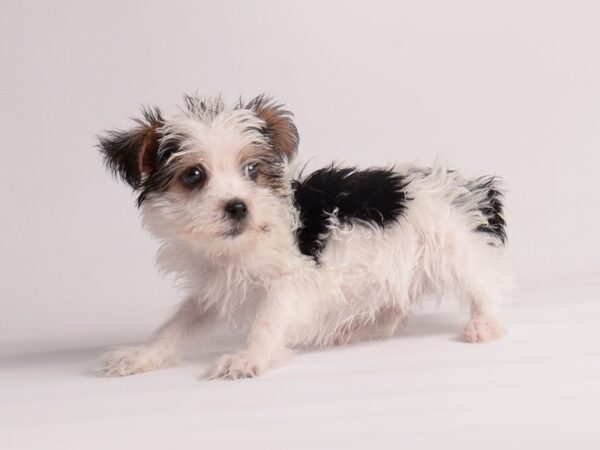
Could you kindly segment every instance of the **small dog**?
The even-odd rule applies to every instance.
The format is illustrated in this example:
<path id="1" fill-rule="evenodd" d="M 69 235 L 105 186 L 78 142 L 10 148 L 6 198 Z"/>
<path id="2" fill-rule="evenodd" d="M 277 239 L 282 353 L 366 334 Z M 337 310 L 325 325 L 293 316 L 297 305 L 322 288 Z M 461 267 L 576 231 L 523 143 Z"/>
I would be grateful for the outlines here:
<path id="1" fill-rule="evenodd" d="M 496 307 L 507 297 L 513 281 L 504 253 L 506 238 L 502 191 L 497 178 L 490 176 L 466 180 L 458 172 L 438 167 L 371 168 L 366 170 L 330 166 L 293 180 L 290 164 L 298 151 L 299 137 L 290 112 L 270 98 L 262 96 L 227 107 L 220 98 L 205 99 L 187 95 L 181 115 L 167 120 L 157 108 L 144 110 L 135 128 L 128 131 L 112 131 L 101 137 L 99 146 L 109 167 L 136 190 L 144 226 L 162 242 L 158 258 L 159 265 L 182 280 L 187 297 L 173 317 L 165 322 L 146 346 L 116 350 L 106 357 L 103 370 L 109 375 L 123 376 L 152 370 L 176 362 L 185 338 L 194 333 L 206 333 L 218 323 L 249 325 L 247 344 L 240 351 L 220 357 L 205 375 L 209 378 L 235 379 L 260 375 L 279 361 L 292 346 L 342 344 L 391 336 L 423 296 L 455 294 L 470 308 L 470 318 L 463 331 L 468 342 L 484 342 L 498 338 L 504 333 L 496 318 Z"/>

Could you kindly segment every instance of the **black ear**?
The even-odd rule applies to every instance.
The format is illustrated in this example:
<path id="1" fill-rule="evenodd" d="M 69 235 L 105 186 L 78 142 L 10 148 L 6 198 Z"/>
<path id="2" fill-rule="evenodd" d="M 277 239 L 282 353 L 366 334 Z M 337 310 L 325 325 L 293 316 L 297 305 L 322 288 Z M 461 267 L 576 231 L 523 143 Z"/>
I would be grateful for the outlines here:
<path id="1" fill-rule="evenodd" d="M 251 100 L 245 107 L 255 112 L 257 116 L 265 121 L 266 125 L 264 132 L 275 151 L 290 160 L 294 158 L 297 152 L 299 143 L 299 137 L 297 129 L 292 119 L 293 114 L 285 109 L 272 98 L 261 95 Z"/>
<path id="2" fill-rule="evenodd" d="M 159 108 L 143 109 L 143 118 L 135 120 L 139 126 L 127 131 L 117 130 L 108 132 L 103 136 L 99 137 L 99 149 L 103 153 L 106 164 L 112 171 L 135 189 L 139 188 L 144 175 L 148 174 L 154 166 L 158 149 L 160 136 L 158 130 L 165 123 Z"/>

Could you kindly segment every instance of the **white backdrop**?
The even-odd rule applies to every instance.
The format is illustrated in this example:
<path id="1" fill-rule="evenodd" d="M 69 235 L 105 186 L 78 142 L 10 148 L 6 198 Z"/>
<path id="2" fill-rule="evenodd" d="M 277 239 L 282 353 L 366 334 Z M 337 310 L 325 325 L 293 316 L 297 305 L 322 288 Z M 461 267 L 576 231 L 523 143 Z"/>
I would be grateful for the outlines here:
<path id="1" fill-rule="evenodd" d="M 152 259 L 157 246 L 140 227 L 132 196 L 125 185 L 115 182 L 103 168 L 95 146 L 95 135 L 108 127 L 127 127 L 141 104 L 159 104 L 171 112 L 183 93 L 223 94 L 230 99 L 265 92 L 279 97 L 295 113 L 301 137 L 300 158 L 314 167 L 333 160 L 362 165 L 379 165 L 415 159 L 427 165 L 437 156 L 470 174 L 497 173 L 505 178 L 509 188 L 509 245 L 522 280 L 539 282 L 600 272 L 599 154 L 600 144 L 600 35 L 598 2 L 504 1 L 338 2 L 144 1 L 3 1 L 0 5 L 0 128 L 1 132 L 0 189 L 0 353 L 107 344 L 145 336 L 179 298 L 168 281 L 158 277 Z"/>

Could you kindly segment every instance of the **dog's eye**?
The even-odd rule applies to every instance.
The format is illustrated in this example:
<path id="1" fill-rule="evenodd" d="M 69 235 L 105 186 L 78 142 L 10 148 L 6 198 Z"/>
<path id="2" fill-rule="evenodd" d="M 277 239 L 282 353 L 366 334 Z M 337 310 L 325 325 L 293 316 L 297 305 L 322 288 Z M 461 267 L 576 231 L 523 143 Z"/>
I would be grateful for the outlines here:
<path id="1" fill-rule="evenodd" d="M 257 178 L 258 174 L 258 167 L 256 163 L 249 163 L 244 166 L 244 174 L 254 181 Z"/>
<path id="2" fill-rule="evenodd" d="M 201 187 L 204 183 L 206 179 L 206 174 L 202 167 L 198 166 L 194 166 L 189 168 L 182 174 L 181 179 L 184 184 L 188 187 L 193 188 Z"/>

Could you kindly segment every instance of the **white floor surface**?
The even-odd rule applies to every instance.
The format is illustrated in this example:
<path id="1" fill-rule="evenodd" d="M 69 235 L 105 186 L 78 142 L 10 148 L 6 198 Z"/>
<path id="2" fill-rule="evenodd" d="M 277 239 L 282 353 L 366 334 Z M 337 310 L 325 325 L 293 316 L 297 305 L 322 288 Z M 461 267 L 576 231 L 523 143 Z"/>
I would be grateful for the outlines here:
<path id="1" fill-rule="evenodd" d="M 237 381 L 202 381 L 199 376 L 218 352 L 216 344 L 177 367 L 125 378 L 106 378 L 92 371 L 102 348 L 6 357 L 0 363 L 0 449 L 86 450 L 99 449 L 311 449 L 504 449 L 600 449 L 600 282 L 588 281 L 556 288 L 541 287 L 518 292 L 516 301 L 506 308 L 503 315 L 511 333 L 503 340 L 489 344 L 466 344 L 457 338 L 465 313 L 428 310 L 416 315 L 407 328 L 388 341 L 298 353 L 289 363 L 257 379 Z"/>

